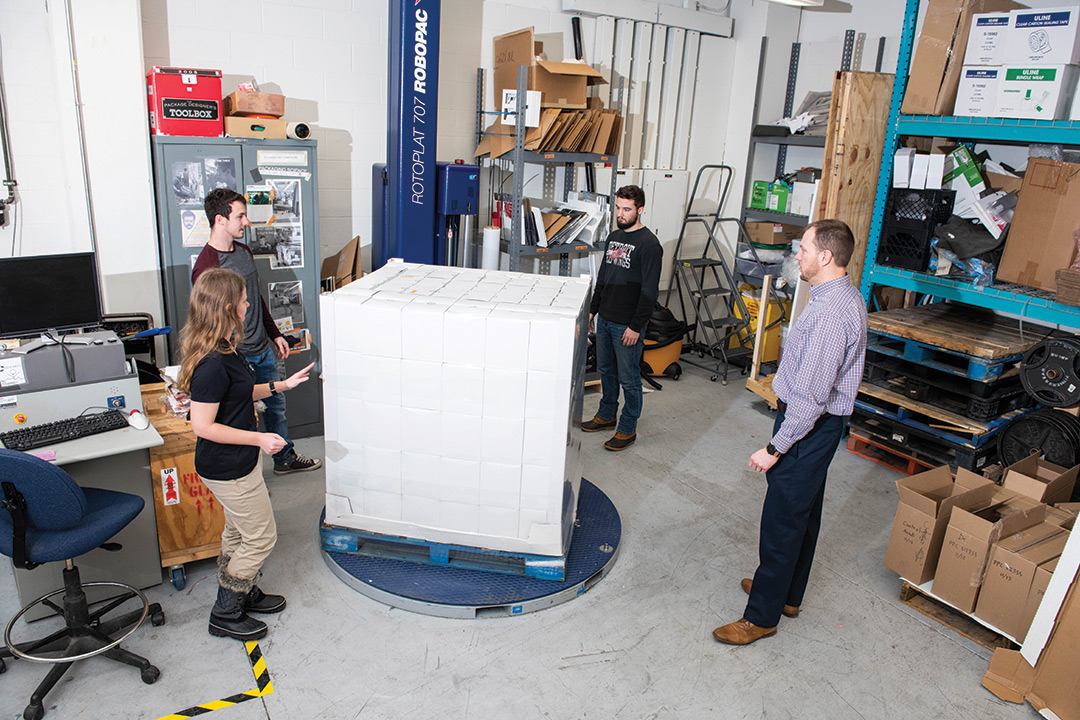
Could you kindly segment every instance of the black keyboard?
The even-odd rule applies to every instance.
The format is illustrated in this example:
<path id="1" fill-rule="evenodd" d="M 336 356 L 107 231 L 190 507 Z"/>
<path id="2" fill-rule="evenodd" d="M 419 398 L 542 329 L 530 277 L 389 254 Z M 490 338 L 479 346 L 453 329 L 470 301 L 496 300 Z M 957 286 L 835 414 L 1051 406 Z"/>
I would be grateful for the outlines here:
<path id="1" fill-rule="evenodd" d="M 89 414 L 1 433 L 0 440 L 7 449 L 25 451 L 110 431 L 125 428 L 129 426 L 126 416 L 120 410 L 109 410 L 104 412 Z"/>

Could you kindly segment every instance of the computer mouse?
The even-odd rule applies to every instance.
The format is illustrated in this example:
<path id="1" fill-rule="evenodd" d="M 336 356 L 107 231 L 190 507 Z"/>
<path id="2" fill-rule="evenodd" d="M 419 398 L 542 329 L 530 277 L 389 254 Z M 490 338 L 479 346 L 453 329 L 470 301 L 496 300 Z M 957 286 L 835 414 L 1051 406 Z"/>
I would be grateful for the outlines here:
<path id="1" fill-rule="evenodd" d="M 128 417 L 128 422 L 131 427 L 140 430 L 146 429 L 150 423 L 148 418 L 139 410 L 132 410 Z"/>

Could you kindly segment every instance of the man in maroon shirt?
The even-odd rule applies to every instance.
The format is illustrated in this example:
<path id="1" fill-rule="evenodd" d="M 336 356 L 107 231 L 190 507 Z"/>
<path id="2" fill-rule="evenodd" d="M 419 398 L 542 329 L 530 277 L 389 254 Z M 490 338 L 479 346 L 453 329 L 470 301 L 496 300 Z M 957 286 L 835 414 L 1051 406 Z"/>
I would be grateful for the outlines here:
<path id="1" fill-rule="evenodd" d="M 256 374 L 255 383 L 270 383 L 271 396 L 263 400 L 265 407 L 262 417 L 267 432 L 275 433 L 287 441 L 285 447 L 274 456 L 274 473 L 279 475 L 316 469 L 322 465 L 320 460 L 307 458 L 296 452 L 288 434 L 285 397 L 275 389 L 274 383 L 282 382 L 278 362 L 288 356 L 289 345 L 278 329 L 259 290 L 259 279 L 252 252 L 247 245 L 239 241 L 250 224 L 246 212 L 246 201 L 242 195 L 230 189 L 218 188 L 205 197 L 204 207 L 211 229 L 210 239 L 198 257 L 192 271 L 192 284 L 206 268 L 221 267 L 235 271 L 243 278 L 250 303 L 244 319 L 244 338 L 237 350 L 250 363 Z"/>

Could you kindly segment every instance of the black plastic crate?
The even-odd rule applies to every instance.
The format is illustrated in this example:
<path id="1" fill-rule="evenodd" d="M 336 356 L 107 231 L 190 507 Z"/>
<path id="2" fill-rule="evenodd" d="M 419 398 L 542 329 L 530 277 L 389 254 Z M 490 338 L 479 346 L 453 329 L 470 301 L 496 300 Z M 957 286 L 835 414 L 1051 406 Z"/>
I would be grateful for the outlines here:
<path id="1" fill-rule="evenodd" d="M 877 259 L 877 264 L 921 272 L 928 268 L 931 254 L 930 244 L 937 226 L 947 221 L 951 215 L 956 191 L 946 190 L 914 190 L 893 188 L 887 198 Z"/>

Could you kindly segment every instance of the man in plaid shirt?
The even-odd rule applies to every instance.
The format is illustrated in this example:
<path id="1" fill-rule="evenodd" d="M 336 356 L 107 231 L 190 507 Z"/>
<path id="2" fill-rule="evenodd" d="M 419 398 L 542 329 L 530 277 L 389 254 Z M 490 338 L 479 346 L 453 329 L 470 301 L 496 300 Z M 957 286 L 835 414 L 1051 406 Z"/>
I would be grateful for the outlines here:
<path id="1" fill-rule="evenodd" d="M 807 584 L 820 526 L 826 475 L 842 433 L 845 419 L 851 413 L 862 376 L 865 356 L 867 320 L 865 302 L 848 277 L 846 268 L 854 250 L 854 237 L 846 224 L 838 220 L 820 220 L 807 227 L 796 256 L 803 280 L 809 282 L 810 301 L 789 331 L 780 364 L 772 385 L 778 399 L 778 411 L 770 443 L 750 456 L 750 469 L 765 473 L 768 486 L 762 513 L 759 543 L 759 565 L 753 578 L 743 578 L 740 586 L 750 596 L 742 619 L 713 630 L 716 641 L 741 646 L 775 634 L 780 616 L 797 617 Z"/>

